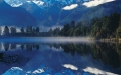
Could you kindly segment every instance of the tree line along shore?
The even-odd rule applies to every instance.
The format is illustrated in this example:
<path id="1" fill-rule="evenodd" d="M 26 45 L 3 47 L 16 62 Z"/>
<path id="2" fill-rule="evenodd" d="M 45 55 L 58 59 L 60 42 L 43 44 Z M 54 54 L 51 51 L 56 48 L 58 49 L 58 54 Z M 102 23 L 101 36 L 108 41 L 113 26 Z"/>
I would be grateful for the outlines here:
<path id="1" fill-rule="evenodd" d="M 16 36 L 23 37 L 55 37 L 59 36 L 68 37 L 93 37 L 92 39 L 96 40 L 105 41 L 121 41 L 121 14 L 115 12 L 110 15 L 101 17 L 102 18 L 93 18 L 92 20 L 88 21 L 80 21 L 75 23 L 75 21 L 71 21 L 71 22 L 64 25 L 63 28 L 60 28 L 58 27 L 54 29 L 51 28 L 47 31 L 41 31 L 39 28 L 39 27 L 26 26 L 25 28 L 23 27 L 19 28 L 20 32 L 18 32 L 16 31 L 16 27 L 12 27 L 10 28 L 7 26 L 5 26 L 3 31 L 3 33 L 1 29 L 0 32 L 1 33 L 3 34 L 0 36 L 11 36 L 18 37 Z"/>

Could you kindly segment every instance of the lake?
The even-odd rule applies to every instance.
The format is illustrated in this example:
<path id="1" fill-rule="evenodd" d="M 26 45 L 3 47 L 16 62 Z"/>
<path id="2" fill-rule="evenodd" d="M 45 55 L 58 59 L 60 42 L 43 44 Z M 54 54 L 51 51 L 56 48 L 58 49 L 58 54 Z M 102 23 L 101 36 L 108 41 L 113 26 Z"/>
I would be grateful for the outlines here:
<path id="1" fill-rule="evenodd" d="M 60 37 L 54 38 L 47 37 L 43 38 L 1 38 L 0 41 L 0 75 L 120 75 L 121 73 L 121 44 L 119 43 L 109 43 L 94 42 L 90 41 L 88 37 L 78 38 L 68 38 Z"/>

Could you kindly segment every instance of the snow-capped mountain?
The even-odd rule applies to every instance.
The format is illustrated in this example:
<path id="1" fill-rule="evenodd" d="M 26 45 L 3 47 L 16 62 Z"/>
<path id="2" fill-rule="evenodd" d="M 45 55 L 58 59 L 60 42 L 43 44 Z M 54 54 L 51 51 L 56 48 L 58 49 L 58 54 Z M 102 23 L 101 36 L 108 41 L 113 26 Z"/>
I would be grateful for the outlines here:
<path id="1" fill-rule="evenodd" d="M 38 5 L 39 6 L 41 6 L 45 3 L 42 1 L 34 1 L 32 2 Z"/>
<path id="2" fill-rule="evenodd" d="M 37 0 L 13 0 L 7 1 L 5 0 L 10 6 L 15 7 L 19 7 L 25 3 L 31 3 L 29 4 L 33 3 L 37 4 L 35 5 L 41 6 L 45 3 L 44 2 L 40 0 L 41 1 Z"/>
<path id="3" fill-rule="evenodd" d="M 79 3 L 83 0 L 11 0 L 7 2 L 10 6 L 15 7 L 21 7 L 25 9 L 35 17 L 39 22 L 39 24 L 44 25 L 48 25 L 49 23 L 51 27 L 51 25 L 59 24 L 61 22 L 59 21 L 63 19 L 70 14 L 69 13 L 71 14 L 72 11 L 66 11 L 61 9 L 67 5 L 70 5 L 75 3 Z M 52 21 L 50 21 L 50 18 L 52 18 Z M 71 18 L 70 20 L 72 20 Z"/>
<path id="4" fill-rule="evenodd" d="M 14 7 L 18 7 L 22 5 L 25 1 L 26 0 L 9 0 L 11 1 L 7 2 L 10 6 Z M 5 0 L 5 1 L 6 1 L 7 0 Z"/>
<path id="5" fill-rule="evenodd" d="M 22 69 L 18 67 L 13 67 L 8 70 L 3 74 L 1 75 L 71 75 L 69 74 L 73 75 L 77 75 L 77 74 L 70 70 L 66 69 L 61 70 L 58 72 L 53 71 L 50 67 L 44 67 L 43 65 L 43 67 L 35 70 L 25 71 Z"/>
<path id="6" fill-rule="evenodd" d="M 88 5 L 90 1 L 91 1 L 95 4 L 96 3 L 92 0 L 9 0 L 7 3 L 11 6 L 13 7 L 17 7 L 26 9 L 26 11 L 32 15 L 37 21 L 37 25 L 39 25 L 40 27 L 40 25 L 44 26 L 51 27 L 55 25 L 63 25 L 67 23 L 68 23 L 73 20 L 76 21 L 80 21 L 78 22 L 83 21 L 89 21 L 93 18 L 97 17 L 101 17 L 107 15 L 108 15 L 114 12 L 118 12 L 121 13 L 120 10 L 120 0 L 115 0 L 115 2 L 104 3 L 105 1 L 104 2 L 102 1 L 98 3 L 99 5 L 92 7 L 89 8 L 85 6 Z M 73 4 L 77 5 L 76 6 L 74 9 L 68 10 L 68 9 L 72 8 Z M 88 2 L 85 4 L 83 4 L 83 2 Z M 65 8 L 65 9 L 62 8 L 66 7 Z M 118 3 L 115 3 L 116 2 Z"/>
<path id="7" fill-rule="evenodd" d="M 29 3 L 33 3 L 32 2 L 41 7 L 47 7 L 51 6 L 55 3 L 57 2 L 63 5 L 67 5 L 75 3 L 82 2 L 82 0 L 13 0 L 7 1 L 5 0 L 7 3 L 13 7 L 18 7 L 27 2 Z"/>

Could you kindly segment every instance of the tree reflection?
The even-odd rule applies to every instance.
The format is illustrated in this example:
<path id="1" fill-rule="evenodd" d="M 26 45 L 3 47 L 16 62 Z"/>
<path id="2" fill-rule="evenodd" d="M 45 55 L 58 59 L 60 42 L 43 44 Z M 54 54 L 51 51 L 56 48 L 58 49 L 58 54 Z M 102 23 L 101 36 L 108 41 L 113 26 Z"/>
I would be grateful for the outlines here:
<path id="1" fill-rule="evenodd" d="M 16 43 L 11 43 L 10 49 L 13 50 L 17 49 L 16 48 Z"/>
<path id="2" fill-rule="evenodd" d="M 98 43 L 95 45 L 94 43 L 92 46 L 92 56 L 94 59 L 98 59 L 102 60 L 103 63 L 106 64 L 112 65 L 115 69 L 116 68 L 120 67 L 120 63 L 121 65 L 120 61 L 119 52 L 117 52 L 116 47 L 117 49 L 116 44 L 104 43 Z"/>
<path id="3" fill-rule="evenodd" d="M 57 49 L 60 49 L 60 44 L 53 44 L 53 47 Z"/>
<path id="4" fill-rule="evenodd" d="M 37 51 L 38 49 L 39 51 L 39 45 L 35 45 Z"/>
<path id="5" fill-rule="evenodd" d="M 69 53 L 73 56 L 76 54 L 74 53 L 80 54 L 78 55 L 85 56 L 91 54 L 92 58 L 96 60 L 100 60 L 106 65 L 110 65 L 115 68 L 119 68 L 121 64 L 120 61 L 121 63 L 121 44 L 117 44 L 113 43 L 115 44 L 109 43 L 97 43 L 95 44 L 90 44 L 92 45 L 84 44 L 61 44 L 59 45 L 63 48 L 64 52 Z"/>
<path id="6" fill-rule="evenodd" d="M 8 51 L 9 47 L 9 43 L 6 42 L 4 43 L 3 44 L 5 51 Z"/>
<path id="7" fill-rule="evenodd" d="M 32 44 L 26 44 L 26 50 L 28 51 L 32 51 Z"/>
<path id="8" fill-rule="evenodd" d="M 33 46 L 33 49 L 39 50 L 40 46 L 39 48 L 39 44 L 33 44 L 32 48 Z"/>
<path id="9" fill-rule="evenodd" d="M 24 50 L 24 45 L 26 44 L 21 44 L 20 48 L 23 50 Z"/>
<path id="10" fill-rule="evenodd" d="M 85 44 L 64 44 L 66 45 L 61 45 L 61 46 L 64 50 L 64 52 L 69 53 L 71 53 L 72 56 L 74 56 L 75 52 L 79 54 L 80 55 L 88 55 L 90 52 L 90 46 L 89 46 Z"/>
<path id="11" fill-rule="evenodd" d="M 19 46 L 21 50 L 25 50 L 24 49 L 27 51 L 40 50 L 40 45 L 42 45 L 49 46 L 51 50 L 52 49 L 54 48 L 60 50 L 58 49 L 63 49 L 65 53 L 67 53 L 73 56 L 75 56 L 75 54 L 77 54 L 83 56 L 91 55 L 91 57 L 95 60 L 100 60 L 106 65 L 110 65 L 115 68 L 119 68 L 121 64 L 120 61 L 121 63 L 121 43 L 99 43 L 99 42 L 95 44 L 74 43 L 64 43 L 66 44 L 60 43 L 19 43 L 20 46 Z M 1 52 L 0 57 L 0 62 L 9 63 L 19 62 L 20 60 L 21 58 L 22 60 L 22 56 L 15 55 L 13 56 L 5 56 L 4 54 L 4 58 L 2 53 Z M 10 43 L 7 42 L 3 43 L 4 50 L 7 51 L 8 51 L 10 45 L 10 49 L 13 50 L 17 49 L 18 47 L 17 48 L 17 43 Z"/>

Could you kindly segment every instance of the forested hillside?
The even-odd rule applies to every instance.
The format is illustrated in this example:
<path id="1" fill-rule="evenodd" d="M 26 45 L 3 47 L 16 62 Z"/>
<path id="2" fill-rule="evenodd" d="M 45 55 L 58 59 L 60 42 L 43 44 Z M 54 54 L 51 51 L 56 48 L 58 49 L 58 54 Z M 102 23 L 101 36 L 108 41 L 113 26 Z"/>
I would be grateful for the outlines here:
<path id="1" fill-rule="evenodd" d="M 121 16 L 120 14 L 115 12 L 115 13 L 112 14 L 108 16 L 106 16 L 99 18 L 95 18 L 90 21 L 90 23 L 86 22 L 84 23 L 86 24 L 82 24 L 85 22 L 81 21 L 83 22 L 79 22 L 75 24 L 74 21 L 70 22 L 70 24 L 65 24 L 64 26 L 60 31 L 59 33 L 58 31 L 58 35 L 63 36 L 89 36 L 97 38 L 97 39 L 102 38 L 116 38 L 116 37 L 118 38 L 119 37 L 120 39 L 121 35 Z M 56 34 L 53 34 L 54 35 L 52 36 L 57 36 L 57 32 Z M 50 32 L 52 33 L 51 29 L 50 29 L 49 33 Z M 53 30 L 53 33 L 56 31 L 54 30 Z M 57 31 L 57 28 L 56 29 Z"/>

